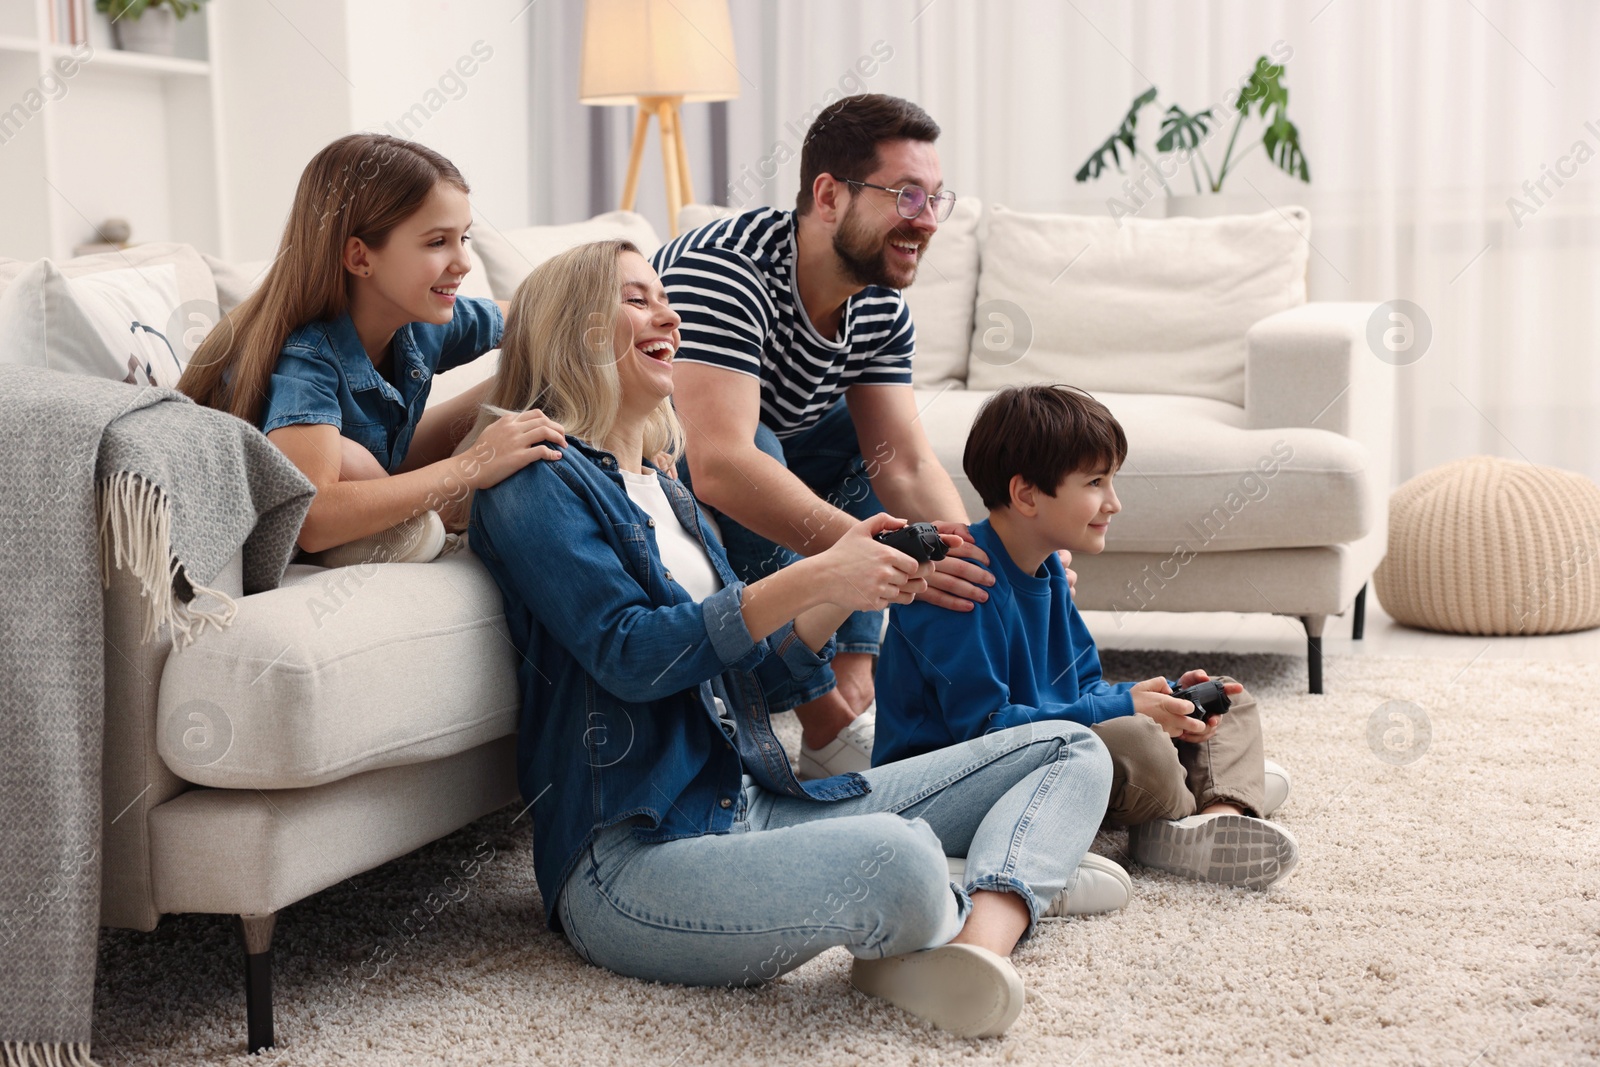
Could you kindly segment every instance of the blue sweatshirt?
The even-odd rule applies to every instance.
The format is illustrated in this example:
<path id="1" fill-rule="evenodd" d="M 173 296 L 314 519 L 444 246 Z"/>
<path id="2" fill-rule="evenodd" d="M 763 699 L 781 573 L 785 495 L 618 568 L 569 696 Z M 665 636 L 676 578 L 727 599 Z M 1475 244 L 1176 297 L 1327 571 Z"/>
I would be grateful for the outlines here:
<path id="1" fill-rule="evenodd" d="M 987 600 L 966 614 L 920 602 L 891 608 L 889 632 L 881 648 L 876 677 L 877 717 L 873 765 L 881 765 L 1041 719 L 1063 719 L 1090 725 L 1133 713 L 1132 683 L 1106 684 L 1095 645 L 1072 599 L 1060 557 L 1050 555 L 1037 575 L 1024 574 L 1014 563 L 987 519 L 970 527 L 975 542 L 988 553 L 995 580 Z"/>

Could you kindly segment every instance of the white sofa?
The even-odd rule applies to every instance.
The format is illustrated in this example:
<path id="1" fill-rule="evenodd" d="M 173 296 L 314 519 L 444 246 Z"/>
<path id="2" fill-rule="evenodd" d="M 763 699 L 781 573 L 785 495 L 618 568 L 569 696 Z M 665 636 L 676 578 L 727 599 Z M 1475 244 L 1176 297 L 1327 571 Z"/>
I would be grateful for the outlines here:
<path id="1" fill-rule="evenodd" d="M 493 581 L 469 553 L 432 563 L 324 570 L 293 565 L 280 588 L 243 597 L 238 561 L 209 584 L 238 598 L 235 621 L 175 654 L 164 632 L 145 644 L 138 586 L 125 572 L 113 571 L 105 600 L 106 731 L 103 781 L 102 922 L 149 931 L 164 913 L 200 912 L 239 915 L 245 953 L 249 1049 L 272 1045 L 271 934 L 276 913 L 299 899 L 410 851 L 516 799 L 513 759 L 517 709 L 515 662 Z M 1160 353 L 1134 353 L 1097 367 L 1065 349 L 1056 304 L 1008 291 L 998 255 L 1009 235 L 966 199 L 936 240 L 910 297 L 919 327 L 917 391 L 935 444 L 977 518 L 983 510 L 959 472 L 967 425 L 999 373 L 1083 380 L 1125 420 L 1132 450 L 1118 485 L 1125 504 L 1103 557 L 1077 560 L 1083 607 L 1168 610 L 1273 610 L 1305 617 L 1314 636 L 1322 618 L 1349 605 L 1382 554 L 1390 402 L 1377 361 L 1360 350 L 1365 307 L 1305 304 L 1294 296 L 1305 253 L 1275 266 L 1283 306 L 1255 320 L 1246 306 L 1211 341 L 1202 378 L 1229 377 L 1225 396 L 1175 392 Z M 160 377 L 164 351 L 184 361 L 204 333 L 191 327 L 244 298 L 262 265 L 230 266 L 180 246 L 147 246 L 120 257 L 88 257 L 56 267 L 0 260 L 0 327 L 11 351 L 37 345 L 36 360 L 88 373 Z M 578 242 L 620 234 L 652 252 L 658 241 L 642 217 L 615 212 L 587 223 L 498 234 L 480 227 L 467 294 L 505 297 L 540 259 Z M 1209 517 L 1215 534 L 1170 577 L 1155 583 L 1187 523 Z M 494 372 L 494 355 L 439 377 L 430 401 L 440 401 Z M 1091 277 L 1088 254 L 1062 275 L 1051 250 L 1041 263 L 1012 263 L 1056 278 Z M 1022 323 L 1000 300 L 1020 307 L 1034 337 L 1025 355 L 1000 343 Z M 127 329 L 127 315 L 168 326 L 161 345 Z M 1293 453 L 1268 477 L 1253 466 L 1279 444 Z M 1074 224 L 1021 219 L 1037 233 Z M 1168 276 L 1175 300 L 1193 278 Z M 51 330 L 28 333 L 48 305 Z M 1160 299 L 1142 313 L 1159 323 Z"/>

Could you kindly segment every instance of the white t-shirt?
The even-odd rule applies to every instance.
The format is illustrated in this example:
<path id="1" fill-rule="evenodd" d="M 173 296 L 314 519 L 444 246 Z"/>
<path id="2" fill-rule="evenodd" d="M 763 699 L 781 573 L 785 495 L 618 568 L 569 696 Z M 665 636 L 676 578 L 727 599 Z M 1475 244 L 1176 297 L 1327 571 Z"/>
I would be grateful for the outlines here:
<path id="1" fill-rule="evenodd" d="M 653 519 L 657 546 L 668 578 L 678 584 L 696 601 L 702 601 L 722 589 L 721 582 L 705 550 L 696 537 L 686 530 L 680 522 L 654 472 L 638 474 L 623 470 L 622 474 L 630 499 Z"/>
<path id="2" fill-rule="evenodd" d="M 653 519 L 657 545 L 668 578 L 681 586 L 698 603 L 722 589 L 721 581 L 701 543 L 682 526 L 654 472 L 637 474 L 621 469 L 629 497 Z M 721 699 L 714 697 L 718 716 L 731 738 L 737 725 Z"/>

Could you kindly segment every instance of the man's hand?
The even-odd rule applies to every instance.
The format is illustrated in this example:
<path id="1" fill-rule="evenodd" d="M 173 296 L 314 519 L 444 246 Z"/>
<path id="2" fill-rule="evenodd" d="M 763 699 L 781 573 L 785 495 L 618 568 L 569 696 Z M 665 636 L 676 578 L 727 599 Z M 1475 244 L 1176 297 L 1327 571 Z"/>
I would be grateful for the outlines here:
<path id="1" fill-rule="evenodd" d="M 1069 567 L 1073 556 L 1068 549 L 1062 549 L 1057 552 L 1065 572 L 1069 586 L 1069 596 L 1075 597 L 1075 589 L 1077 578 L 1077 573 Z"/>
<path id="2" fill-rule="evenodd" d="M 1213 716 L 1211 725 L 1190 717 L 1195 705 L 1172 695 L 1166 679 L 1157 677 L 1142 681 L 1133 686 L 1131 692 L 1136 713 L 1145 715 L 1155 721 L 1168 736 L 1186 741 L 1199 741 L 1202 734 L 1209 736 L 1208 731 L 1214 731 L 1217 717 Z"/>
<path id="3" fill-rule="evenodd" d="M 985 568 L 990 561 L 986 553 L 976 545 L 966 524 L 941 521 L 931 523 L 944 537 L 948 550 L 947 556 L 934 564 L 935 571 L 927 580 L 927 589 L 918 596 L 920 600 L 948 609 L 965 612 L 973 610 L 973 603 L 986 601 L 988 597 L 987 587 L 994 584 L 994 576 Z"/>

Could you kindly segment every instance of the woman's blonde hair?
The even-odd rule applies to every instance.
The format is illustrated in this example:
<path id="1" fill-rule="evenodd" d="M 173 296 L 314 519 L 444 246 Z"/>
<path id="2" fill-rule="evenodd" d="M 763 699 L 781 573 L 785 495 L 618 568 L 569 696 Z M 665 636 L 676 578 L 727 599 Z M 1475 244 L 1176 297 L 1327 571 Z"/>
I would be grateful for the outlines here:
<path id="1" fill-rule="evenodd" d="M 571 435 L 600 448 L 614 427 L 621 405 L 621 384 L 612 340 L 620 318 L 620 255 L 640 250 L 627 240 L 607 240 L 582 245 L 555 256 L 534 269 L 513 294 L 502 346 L 497 378 L 469 441 L 495 418 L 508 412 L 539 408 Z M 642 458 L 676 463 L 683 451 L 683 433 L 669 396 L 651 412 L 644 430 Z"/>
<path id="2" fill-rule="evenodd" d="M 425 146 L 385 135 L 358 133 L 340 138 L 319 151 L 303 171 L 277 254 L 257 290 L 234 310 L 204 339 L 177 387 L 196 401 L 256 424 L 282 347 L 293 331 L 309 323 L 334 319 L 348 309 L 351 280 L 342 263 L 347 240 L 354 235 L 376 250 L 383 247 L 395 226 L 419 210 L 436 185 L 445 183 L 469 194 L 469 187 L 451 161 Z"/>

